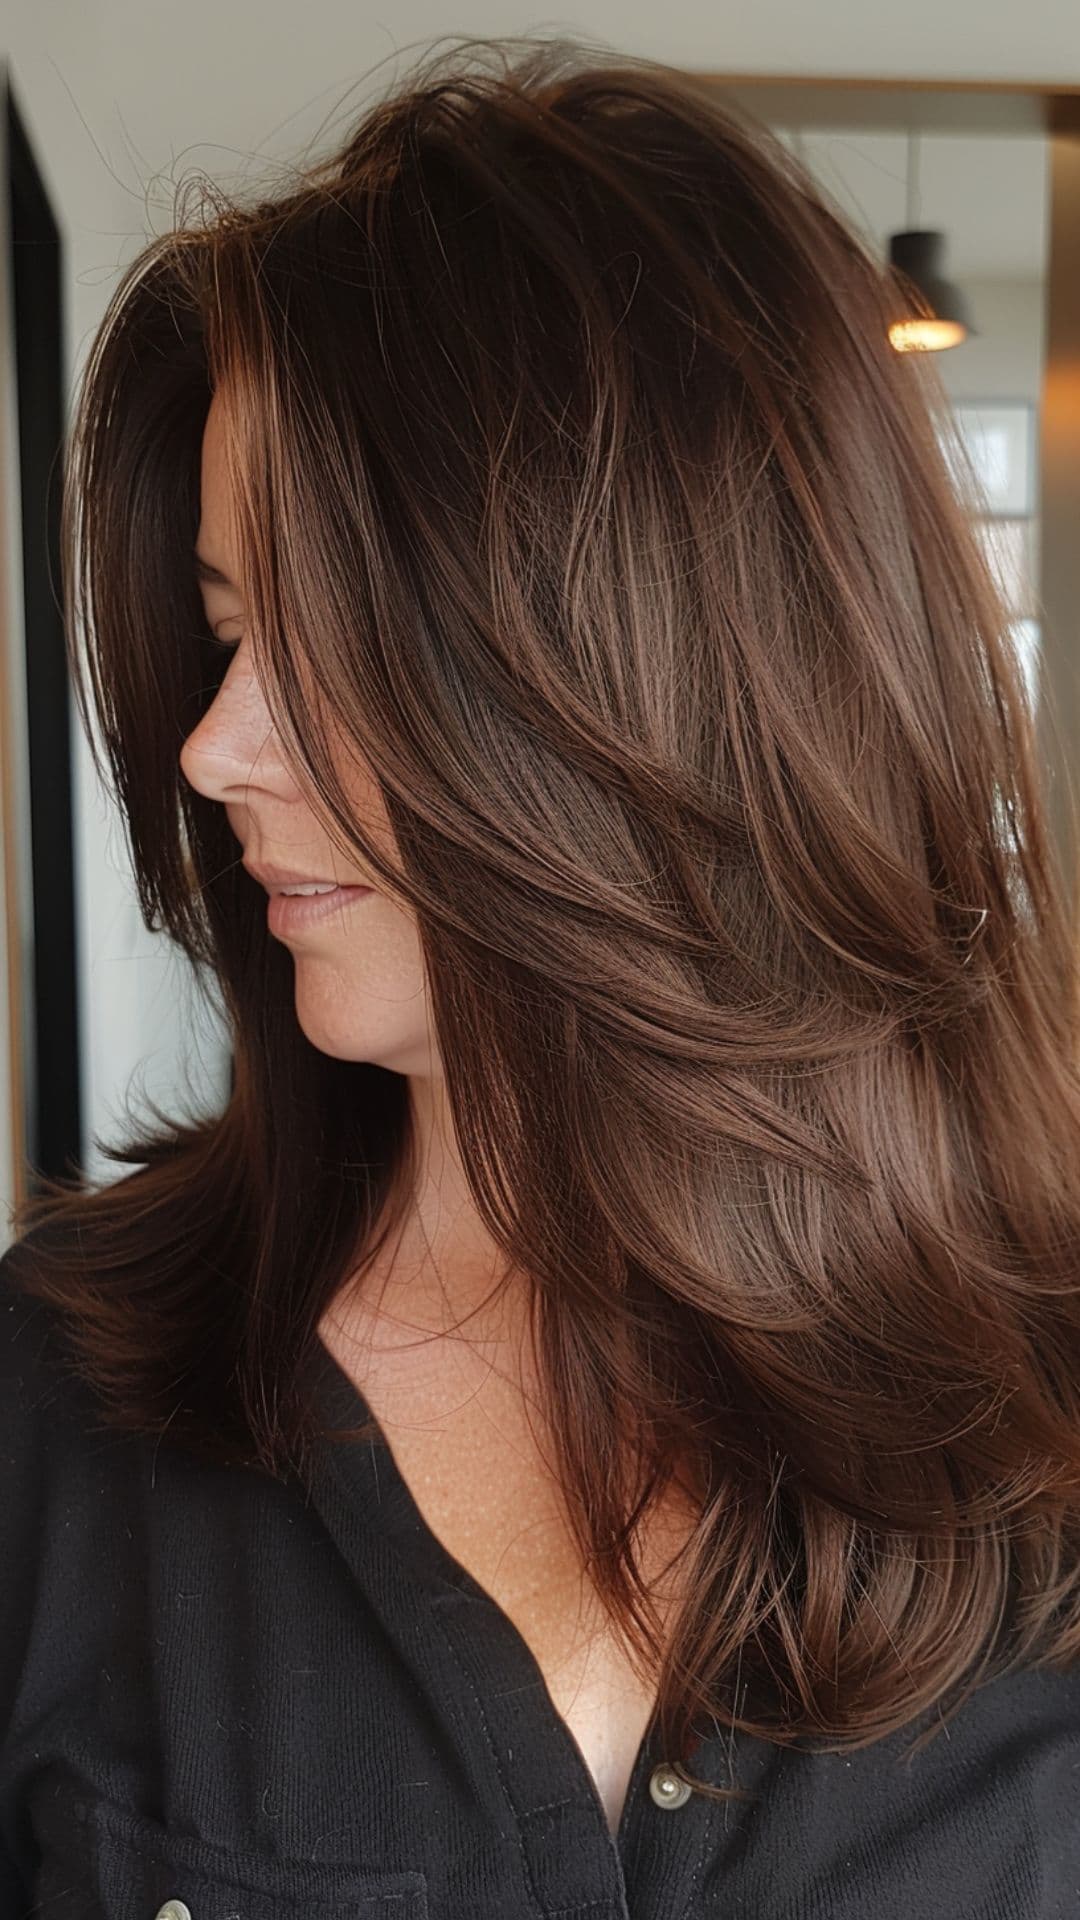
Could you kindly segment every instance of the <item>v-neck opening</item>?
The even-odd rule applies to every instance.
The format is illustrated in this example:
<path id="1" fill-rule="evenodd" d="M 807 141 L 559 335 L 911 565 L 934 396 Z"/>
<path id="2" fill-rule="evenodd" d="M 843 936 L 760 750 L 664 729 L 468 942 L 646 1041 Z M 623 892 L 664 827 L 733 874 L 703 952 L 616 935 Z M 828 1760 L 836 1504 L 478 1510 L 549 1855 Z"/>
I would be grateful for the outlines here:
<path id="1" fill-rule="evenodd" d="M 359 1494 L 359 1517 L 383 1532 L 412 1571 L 449 1599 L 457 1597 L 483 1609 L 499 1636 L 518 1685 L 525 1680 L 534 1689 L 573 1770 L 622 1868 L 630 1824 L 648 1770 L 661 1759 L 655 1748 L 656 1701 L 637 1750 L 628 1780 L 617 1829 L 612 1835 L 603 1798 L 575 1733 L 557 1707 L 536 1654 L 510 1615 L 442 1541 L 426 1519 L 397 1460 L 385 1429 L 360 1390 L 319 1334 L 313 1356 L 312 1382 L 320 1413 L 333 1429 L 366 1425 L 373 1431 L 367 1441 L 326 1443 L 325 1454 L 356 1509 Z M 371 1511 L 371 1494 L 375 1493 L 375 1512 Z"/>

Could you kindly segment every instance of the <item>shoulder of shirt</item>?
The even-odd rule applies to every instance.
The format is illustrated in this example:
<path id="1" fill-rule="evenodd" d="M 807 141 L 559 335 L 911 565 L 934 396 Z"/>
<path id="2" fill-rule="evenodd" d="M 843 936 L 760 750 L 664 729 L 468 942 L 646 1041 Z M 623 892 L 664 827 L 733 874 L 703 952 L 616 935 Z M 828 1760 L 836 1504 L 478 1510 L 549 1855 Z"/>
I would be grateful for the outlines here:
<path id="1" fill-rule="evenodd" d="M 41 1597 L 42 1559 L 55 1547 L 71 1515 L 86 1505 L 81 1484 L 87 1447 L 85 1437 L 94 1426 L 94 1396 L 69 1366 L 58 1310 L 26 1289 L 27 1263 L 33 1259 L 33 1245 L 25 1239 L 10 1244 L 0 1256 L 0 1569 L 0 1727 L 8 1726 Z"/>
<path id="2" fill-rule="evenodd" d="M 946 1717 L 933 1742 L 941 1741 L 940 1758 L 947 1768 L 950 1748 L 963 1751 L 967 1746 L 985 1752 L 1008 1750 L 1010 1741 L 1016 1741 L 1015 1757 L 1022 1755 L 1030 1762 L 1040 1748 L 1045 1763 L 1063 1759 L 1074 1781 L 1080 1766 L 1080 1658 L 1061 1663 L 1018 1664 L 996 1673 L 975 1689 L 953 1718 Z"/>
<path id="3" fill-rule="evenodd" d="M 106 1418 L 90 1384 L 79 1371 L 77 1354 L 62 1309 L 36 1296 L 25 1283 L 35 1244 L 30 1236 L 9 1245 L 0 1256 L 0 1564 L 10 1571 L 24 1543 L 36 1541 L 56 1499 L 75 1494 L 91 1453 L 100 1469 L 110 1452 L 103 1442 Z"/>
<path id="4" fill-rule="evenodd" d="M 56 1310 L 26 1290 L 23 1283 L 27 1261 L 33 1257 L 27 1240 L 11 1243 L 0 1256 L 0 1403 L 6 1409 L 5 1440 L 11 1440 L 16 1416 L 24 1421 L 32 1415 L 43 1396 L 51 1396 L 56 1387 Z"/>
<path id="5" fill-rule="evenodd" d="M 69 1353 L 62 1338 L 59 1313 L 50 1303 L 35 1296 L 24 1284 L 26 1271 L 33 1258 L 34 1241 L 30 1236 L 10 1244 L 0 1255 L 0 1395 L 5 1441 L 11 1442 L 17 1421 L 25 1423 L 47 1408 L 63 1412 L 56 1403 L 62 1401 L 67 1406 L 82 1398 L 78 1391 L 79 1383 L 68 1365 Z"/>

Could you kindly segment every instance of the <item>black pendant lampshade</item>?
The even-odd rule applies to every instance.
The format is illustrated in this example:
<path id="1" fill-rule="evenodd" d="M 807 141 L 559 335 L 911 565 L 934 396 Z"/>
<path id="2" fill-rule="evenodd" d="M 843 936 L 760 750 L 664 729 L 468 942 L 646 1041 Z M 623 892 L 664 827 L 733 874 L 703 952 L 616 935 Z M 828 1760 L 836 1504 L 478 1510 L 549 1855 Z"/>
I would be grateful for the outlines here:
<path id="1" fill-rule="evenodd" d="M 944 276 L 945 233 L 937 230 L 912 229 L 891 234 L 889 244 L 889 262 L 904 301 L 911 309 L 889 326 L 890 340 L 898 350 L 938 350 L 958 344 L 976 332 L 967 298 L 960 288 Z"/>

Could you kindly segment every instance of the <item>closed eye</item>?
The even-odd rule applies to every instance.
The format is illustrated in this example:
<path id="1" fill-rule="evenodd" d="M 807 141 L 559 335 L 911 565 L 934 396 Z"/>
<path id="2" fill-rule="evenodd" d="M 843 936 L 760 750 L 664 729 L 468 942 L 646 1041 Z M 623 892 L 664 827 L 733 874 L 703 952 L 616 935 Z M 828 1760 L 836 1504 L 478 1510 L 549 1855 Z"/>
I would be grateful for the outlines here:
<path id="1" fill-rule="evenodd" d="M 202 637 L 206 645 L 216 651 L 230 654 L 235 652 L 240 643 L 240 639 L 230 640 L 223 639 L 215 630 L 210 628 L 209 623 L 204 623 Z M 219 621 L 218 626 L 225 623 Z"/>

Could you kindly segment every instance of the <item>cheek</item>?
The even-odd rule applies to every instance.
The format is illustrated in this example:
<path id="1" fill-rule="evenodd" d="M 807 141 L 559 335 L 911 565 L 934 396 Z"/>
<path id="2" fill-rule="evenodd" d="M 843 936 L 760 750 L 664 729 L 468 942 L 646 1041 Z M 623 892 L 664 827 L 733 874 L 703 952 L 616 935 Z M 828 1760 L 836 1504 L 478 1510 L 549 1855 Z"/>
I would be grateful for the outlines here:
<path id="1" fill-rule="evenodd" d="M 360 829 L 392 867 L 400 870 L 400 857 L 380 787 L 374 777 L 359 760 L 355 751 L 340 749 L 333 752 L 333 764 L 351 815 Z M 321 803 L 319 795 L 305 782 L 303 790 L 314 813 L 322 819 L 328 830 L 332 831 L 334 824 Z"/>
<path id="2" fill-rule="evenodd" d="M 319 729 L 336 779 L 350 816 L 365 839 L 369 841 L 392 870 L 401 871 L 401 859 L 380 786 L 359 748 L 345 733 L 337 719 L 319 704 Z M 319 788 L 314 770 L 292 767 L 293 779 L 312 815 L 331 843 L 336 843 L 339 828 Z M 362 848 L 355 852 L 357 878 L 364 876 L 367 870 Z"/>
<path id="3" fill-rule="evenodd" d="M 371 782 L 361 793 L 354 802 L 357 818 L 362 822 L 364 830 L 371 838 L 379 851 L 393 868 L 400 870 L 400 856 L 381 794 L 377 786 Z"/>

